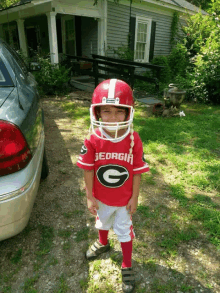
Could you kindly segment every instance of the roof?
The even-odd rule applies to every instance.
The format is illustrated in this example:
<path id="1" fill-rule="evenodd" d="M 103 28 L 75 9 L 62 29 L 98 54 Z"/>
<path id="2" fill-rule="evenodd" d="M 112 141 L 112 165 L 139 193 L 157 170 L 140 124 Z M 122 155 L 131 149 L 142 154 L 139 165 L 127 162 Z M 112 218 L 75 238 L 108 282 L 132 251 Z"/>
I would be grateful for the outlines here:
<path id="1" fill-rule="evenodd" d="M 164 2 L 168 2 L 173 5 L 181 7 L 181 8 L 189 10 L 195 12 L 199 12 L 201 10 L 201 12 L 206 14 L 206 12 L 205 11 L 200 9 L 200 8 L 184 0 L 161 0 Z"/>
<path id="2" fill-rule="evenodd" d="M 160 1 L 162 3 L 160 4 L 165 3 L 184 9 L 189 10 L 193 12 L 197 12 L 201 9 L 200 8 L 190 3 L 185 0 L 156 0 L 156 3 L 157 1 L 159 5 Z M 34 0 L 21 0 L 7 8 L 3 9 L 0 9 L 0 11 L 3 10 L 8 9 L 22 5 L 27 4 L 32 2 Z M 200 11 L 204 14 L 208 14 L 203 10 Z M 147 0 L 143 0 L 146 1 L 147 3 Z"/>

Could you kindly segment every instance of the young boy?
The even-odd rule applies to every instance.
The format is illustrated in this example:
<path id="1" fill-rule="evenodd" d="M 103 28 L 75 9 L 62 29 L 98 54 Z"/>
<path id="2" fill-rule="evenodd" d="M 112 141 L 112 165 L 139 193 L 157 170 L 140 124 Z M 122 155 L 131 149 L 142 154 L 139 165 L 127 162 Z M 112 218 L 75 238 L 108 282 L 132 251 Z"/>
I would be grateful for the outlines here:
<path id="1" fill-rule="evenodd" d="M 123 81 L 116 79 L 110 79 L 104 81 L 98 85 L 94 91 L 90 110 L 90 114 L 92 133 L 85 141 L 81 151 L 77 165 L 84 170 L 84 178 L 86 186 L 87 198 L 87 205 L 90 212 L 96 216 L 96 227 L 99 231 L 99 239 L 90 247 L 86 253 L 86 258 L 89 260 L 93 259 L 100 254 L 109 250 L 110 246 L 108 242 L 108 232 L 111 227 L 117 235 L 121 245 L 123 257 L 122 268 L 122 288 L 123 292 L 133 292 L 135 285 L 134 274 L 131 261 L 132 257 L 132 242 L 134 235 L 132 220 L 132 214 L 136 211 L 138 203 L 139 187 L 142 173 L 149 171 L 149 167 L 143 160 L 143 149 L 141 140 L 138 133 L 133 131 L 133 126 L 134 104 L 132 91 L 128 84 Z"/>

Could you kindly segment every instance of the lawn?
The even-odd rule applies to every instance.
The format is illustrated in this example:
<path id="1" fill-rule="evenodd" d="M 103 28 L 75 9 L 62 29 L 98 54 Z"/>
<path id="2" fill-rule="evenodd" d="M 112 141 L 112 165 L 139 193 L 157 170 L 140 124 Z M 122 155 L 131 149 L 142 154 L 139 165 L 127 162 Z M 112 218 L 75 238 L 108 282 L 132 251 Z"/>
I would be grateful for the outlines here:
<path id="1" fill-rule="evenodd" d="M 136 292 L 197 292 L 197 288 L 201 288 L 201 292 L 218 292 L 220 276 L 219 269 L 220 233 L 220 107 L 196 104 L 184 104 L 181 108 L 185 113 L 186 117 L 174 117 L 166 118 L 153 116 L 150 109 L 137 102 L 135 109 L 134 129 L 139 133 L 143 142 L 145 157 L 150 166 L 150 173 L 142 175 L 142 179 L 138 210 L 134 217 L 134 223 L 136 234 L 136 238 L 134 242 L 133 264 L 138 267 L 145 282 L 140 281 Z M 77 106 L 71 101 L 64 101 L 62 108 L 69 113 L 69 117 L 73 117 L 79 119 L 79 125 L 83 124 L 89 127 L 89 114 L 88 107 Z M 82 287 L 89 292 L 105 292 L 98 289 L 102 287 L 101 283 L 97 283 L 90 277 L 82 283 Z M 109 257 L 112 264 L 120 268 L 121 256 L 120 252 L 115 252 Z M 91 275 L 98 274 L 104 264 L 99 260 L 91 265 Z M 106 292 L 116 292 L 103 275 L 99 282 L 106 282 Z M 111 240 L 112 247 L 117 245 L 114 236 Z"/>
<path id="2" fill-rule="evenodd" d="M 220 108 L 216 107 L 196 105 L 188 105 L 182 106 L 187 116 L 183 117 L 163 118 L 148 117 L 148 114 L 139 107 L 137 108 L 135 122 L 135 128 L 139 133 L 142 139 L 144 147 L 145 158 L 151 167 L 151 173 L 143 176 L 146 182 L 157 185 L 157 177 L 162 178 L 170 195 L 178 201 L 179 206 L 183 207 L 187 215 L 185 222 L 195 220 L 200 222 L 202 228 L 207 234 L 207 239 L 219 249 L 220 247 L 220 177 Z M 163 246 L 166 247 L 165 242 L 170 242 L 170 235 L 169 237 L 164 239 Z M 195 236 L 200 232 L 195 230 L 192 234 Z M 185 236 L 183 235 L 174 242 L 178 242 Z M 190 237 L 186 235 L 186 240 Z"/>

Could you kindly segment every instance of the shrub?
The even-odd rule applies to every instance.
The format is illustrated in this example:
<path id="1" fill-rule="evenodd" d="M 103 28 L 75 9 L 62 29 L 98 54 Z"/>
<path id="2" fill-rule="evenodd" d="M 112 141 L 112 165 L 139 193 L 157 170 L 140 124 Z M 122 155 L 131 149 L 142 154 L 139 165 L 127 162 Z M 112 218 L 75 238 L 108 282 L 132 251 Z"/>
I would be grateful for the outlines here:
<path id="1" fill-rule="evenodd" d="M 161 69 L 160 76 L 160 82 L 163 83 L 169 84 L 171 81 L 171 69 L 169 64 L 169 60 L 167 56 L 156 56 L 158 57 L 154 57 L 151 63 L 155 65 L 163 66 L 165 68 Z"/>
<path id="2" fill-rule="evenodd" d="M 194 28 L 197 28 L 198 31 L 196 35 L 190 28 L 185 29 L 193 35 L 194 41 L 192 45 L 196 53 L 191 59 L 191 63 L 194 67 L 192 74 L 192 80 L 194 88 L 194 93 L 198 99 L 204 102 L 211 102 L 215 104 L 220 104 L 220 45 L 219 41 L 220 35 L 220 21 L 215 12 L 213 15 L 209 15 L 202 18 L 201 14 L 190 17 L 194 22 Z M 190 51 L 191 56 L 193 51 Z"/>
<path id="3" fill-rule="evenodd" d="M 189 65 L 189 57 L 187 49 L 182 43 L 177 43 L 177 45 L 172 49 L 171 53 L 168 58 L 169 65 L 171 73 L 171 78 L 175 81 L 176 76 L 180 76 L 185 77 L 187 68 Z"/>
<path id="4" fill-rule="evenodd" d="M 204 47 L 203 53 L 198 55 L 195 62 L 196 68 L 194 74 L 194 88 L 195 86 L 194 92 L 197 97 L 202 101 L 207 102 L 211 102 L 215 104 L 220 104 L 220 50 L 215 50 L 207 51 Z"/>
<path id="5" fill-rule="evenodd" d="M 36 80 L 37 81 L 39 86 L 39 90 L 44 94 L 57 94 L 61 93 L 66 92 L 68 81 L 69 83 L 70 77 L 69 73 L 70 69 L 66 69 L 65 67 L 58 64 L 51 64 L 50 59 L 51 58 L 44 58 L 37 55 L 36 62 L 37 62 L 41 65 L 41 70 L 34 73 Z"/>
<path id="6" fill-rule="evenodd" d="M 115 58 L 118 58 L 124 60 L 129 60 L 133 61 L 134 57 L 134 51 L 129 48 L 128 46 L 124 45 L 121 46 L 116 49 L 114 47 L 108 46 L 108 50 L 112 51 L 115 56 Z"/>

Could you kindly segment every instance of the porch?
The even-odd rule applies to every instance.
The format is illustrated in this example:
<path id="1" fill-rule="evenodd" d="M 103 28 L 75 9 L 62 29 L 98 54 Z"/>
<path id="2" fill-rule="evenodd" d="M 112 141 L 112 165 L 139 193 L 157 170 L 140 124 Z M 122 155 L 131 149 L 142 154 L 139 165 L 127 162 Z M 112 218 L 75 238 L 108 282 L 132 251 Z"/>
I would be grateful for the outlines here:
<path id="1" fill-rule="evenodd" d="M 102 14 L 103 2 L 94 7 L 91 1 L 86 2 L 76 1 L 72 2 L 68 0 L 60 2 L 50 0 L 42 2 L 35 0 L 23 1 L 18 5 L 4 10 L 0 10 L 0 36 L 4 39 L 13 47 L 17 50 L 21 50 L 24 56 L 32 58 L 37 54 L 43 56 L 50 55 L 51 59 L 51 63 L 60 63 L 63 58 L 63 54 L 67 54 L 90 57 L 93 53 L 98 54 L 102 54 L 104 49 L 104 41 L 105 27 Z"/>

